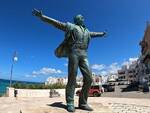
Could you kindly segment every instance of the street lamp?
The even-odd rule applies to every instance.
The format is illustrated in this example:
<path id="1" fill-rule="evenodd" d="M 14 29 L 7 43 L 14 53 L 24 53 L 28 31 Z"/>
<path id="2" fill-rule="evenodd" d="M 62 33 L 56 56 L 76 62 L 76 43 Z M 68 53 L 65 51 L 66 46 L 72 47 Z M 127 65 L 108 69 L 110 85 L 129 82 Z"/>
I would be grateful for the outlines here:
<path id="1" fill-rule="evenodd" d="M 18 60 L 17 54 L 16 50 L 13 55 L 11 68 L 10 79 L 10 88 L 12 85 L 12 81 L 13 69 L 15 62 L 19 61 Z"/>

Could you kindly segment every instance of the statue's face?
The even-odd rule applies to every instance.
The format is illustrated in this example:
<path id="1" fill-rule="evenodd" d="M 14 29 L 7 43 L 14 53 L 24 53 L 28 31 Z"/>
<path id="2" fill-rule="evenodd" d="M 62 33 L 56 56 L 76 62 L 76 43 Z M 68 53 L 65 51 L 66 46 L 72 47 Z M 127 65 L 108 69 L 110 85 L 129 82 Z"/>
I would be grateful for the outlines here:
<path id="1" fill-rule="evenodd" d="M 78 15 L 74 17 L 74 23 L 78 25 L 84 25 L 84 17 L 82 15 Z"/>

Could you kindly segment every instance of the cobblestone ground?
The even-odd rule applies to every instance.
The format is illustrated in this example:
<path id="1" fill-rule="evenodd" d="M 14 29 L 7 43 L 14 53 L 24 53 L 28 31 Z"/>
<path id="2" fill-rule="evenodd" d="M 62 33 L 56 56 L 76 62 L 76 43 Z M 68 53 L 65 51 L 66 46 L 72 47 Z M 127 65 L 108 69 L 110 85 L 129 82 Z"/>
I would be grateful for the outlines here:
<path id="1" fill-rule="evenodd" d="M 122 85 L 120 86 L 115 86 L 115 92 L 106 92 L 102 94 L 102 97 L 114 97 L 119 98 L 117 97 L 122 98 L 140 98 L 138 99 L 142 98 L 146 98 L 150 99 L 150 92 L 146 93 L 144 93 L 140 91 L 133 91 L 121 92 L 122 90 L 123 89 L 127 87 L 128 86 Z"/>
<path id="2" fill-rule="evenodd" d="M 144 106 L 140 105 L 128 104 L 116 103 L 112 103 L 114 104 L 110 104 L 110 110 L 111 108 L 113 112 L 118 113 L 150 113 L 150 106 Z"/>
<path id="3" fill-rule="evenodd" d="M 61 96 L 63 97 L 45 98 L 10 98 L 4 97 L 0 98 L 0 113 L 68 113 L 66 109 L 65 108 L 66 106 L 65 97 Z M 74 113 L 150 113 L 150 99 L 146 98 L 147 99 L 139 99 L 133 98 L 135 99 L 129 98 L 121 98 L 103 97 L 89 97 L 88 102 L 90 106 L 95 110 L 91 112 L 88 112 L 80 109 L 78 109 L 78 97 L 75 97 L 75 102 L 76 112 Z"/>

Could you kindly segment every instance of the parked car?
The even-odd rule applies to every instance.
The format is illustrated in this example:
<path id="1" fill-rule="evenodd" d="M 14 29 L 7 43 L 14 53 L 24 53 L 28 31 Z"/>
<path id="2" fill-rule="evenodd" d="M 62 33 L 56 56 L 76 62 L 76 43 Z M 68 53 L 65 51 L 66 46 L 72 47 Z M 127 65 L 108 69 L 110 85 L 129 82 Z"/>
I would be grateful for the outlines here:
<path id="1" fill-rule="evenodd" d="M 103 94 L 102 86 L 100 85 L 95 85 L 91 86 L 91 88 L 89 90 L 89 96 L 92 96 L 97 97 L 101 96 L 102 92 Z M 81 95 L 81 89 L 76 91 L 76 95 L 79 95 L 77 96 Z"/>
<path id="2" fill-rule="evenodd" d="M 101 86 L 104 88 L 104 92 L 111 92 L 115 91 L 115 86 L 113 85 L 105 84 Z"/>

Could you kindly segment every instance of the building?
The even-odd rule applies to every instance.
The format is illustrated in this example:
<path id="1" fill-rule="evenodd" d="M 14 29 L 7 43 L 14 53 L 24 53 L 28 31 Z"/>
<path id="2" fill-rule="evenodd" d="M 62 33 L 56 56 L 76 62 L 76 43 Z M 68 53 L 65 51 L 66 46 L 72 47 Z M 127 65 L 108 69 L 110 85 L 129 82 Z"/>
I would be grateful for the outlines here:
<path id="1" fill-rule="evenodd" d="M 118 71 L 118 85 L 122 85 L 129 84 L 129 65 L 123 65 L 121 69 L 119 70 Z"/>
<path id="2" fill-rule="evenodd" d="M 45 83 L 45 85 L 55 84 L 58 83 L 66 85 L 68 80 L 65 76 L 65 78 L 60 78 L 52 77 L 48 77 Z"/>
<path id="3" fill-rule="evenodd" d="M 118 71 L 118 81 L 124 81 L 128 80 L 128 78 L 127 74 L 128 70 L 126 65 L 123 65 L 121 69 L 119 70 Z"/>
<path id="4" fill-rule="evenodd" d="M 145 31 L 144 36 L 141 42 L 140 43 L 141 49 L 141 53 L 140 62 L 141 66 L 139 65 L 140 68 L 143 68 L 141 69 L 143 73 L 142 72 L 140 76 L 139 74 L 139 78 L 140 80 L 138 81 L 142 81 L 143 79 L 143 78 L 150 82 L 150 23 L 148 22 L 147 21 L 147 26 Z"/>
<path id="5" fill-rule="evenodd" d="M 63 77 L 65 78 L 61 77 L 56 78 L 58 77 L 48 77 L 46 81 L 45 80 L 45 85 L 47 85 L 59 83 L 65 85 L 67 85 L 68 79 L 69 78 Z M 94 74 L 92 74 L 93 81 L 92 85 L 101 85 L 102 83 L 102 76 Z M 83 78 L 84 77 L 80 76 L 76 78 L 76 82 L 78 87 L 81 87 L 83 84 Z"/>
<path id="6" fill-rule="evenodd" d="M 115 82 L 118 78 L 117 74 L 110 74 L 107 79 L 108 82 Z"/>
<path id="7" fill-rule="evenodd" d="M 138 82 L 137 66 L 137 61 L 133 61 L 132 63 L 127 66 L 128 65 L 121 66 L 123 67 L 119 70 L 118 71 L 118 81 L 121 83 L 119 84 L 124 84 L 129 83 L 127 84 Z"/>
<path id="8" fill-rule="evenodd" d="M 137 63 L 139 62 L 136 61 L 132 62 L 129 66 L 129 68 L 127 74 L 127 79 L 129 82 L 130 83 L 134 83 L 138 82 L 138 78 L 137 65 Z"/>
<path id="9" fill-rule="evenodd" d="M 137 60 L 132 62 L 131 64 L 123 66 L 122 67 L 119 71 L 118 69 L 118 82 L 125 84 L 122 82 L 128 81 L 129 84 L 134 83 L 142 83 L 144 79 L 145 82 L 145 80 L 150 82 L 150 23 L 147 23 L 147 26 L 145 31 L 144 36 L 141 42 L 139 43 L 141 47 L 141 55 Z"/>
<path id="10" fill-rule="evenodd" d="M 117 83 L 118 78 L 118 74 L 114 73 L 110 73 L 108 76 L 107 80 L 107 84 L 111 85 L 115 85 L 119 83 Z"/>
<path id="11" fill-rule="evenodd" d="M 101 85 L 102 83 L 102 76 L 101 75 L 97 75 L 93 73 L 92 75 L 93 81 L 92 85 Z"/>
<path id="12" fill-rule="evenodd" d="M 83 77 L 80 76 L 76 78 L 76 82 L 79 87 L 81 87 L 83 84 Z"/>
<path id="13" fill-rule="evenodd" d="M 150 24 L 148 21 L 147 25 L 144 36 L 141 42 L 140 41 L 141 51 L 141 55 L 142 53 L 141 59 L 146 66 L 146 67 L 150 69 Z"/>

